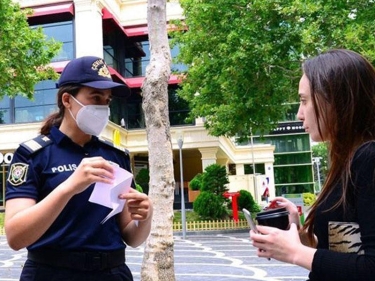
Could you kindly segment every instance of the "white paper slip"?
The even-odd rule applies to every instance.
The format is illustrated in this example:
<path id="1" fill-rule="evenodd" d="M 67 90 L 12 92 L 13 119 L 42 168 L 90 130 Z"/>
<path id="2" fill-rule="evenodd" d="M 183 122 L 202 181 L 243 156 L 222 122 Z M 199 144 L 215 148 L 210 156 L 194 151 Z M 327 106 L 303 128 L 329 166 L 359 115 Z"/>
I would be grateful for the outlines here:
<path id="1" fill-rule="evenodd" d="M 95 184 L 93 191 L 89 199 L 90 202 L 98 204 L 112 209 L 112 211 L 103 219 L 102 224 L 106 222 L 110 218 L 123 210 L 124 205 L 126 200 L 117 198 L 120 194 L 128 193 L 132 182 L 133 174 L 117 166 L 114 166 L 114 180 L 113 184 L 107 184 L 99 182 Z"/>

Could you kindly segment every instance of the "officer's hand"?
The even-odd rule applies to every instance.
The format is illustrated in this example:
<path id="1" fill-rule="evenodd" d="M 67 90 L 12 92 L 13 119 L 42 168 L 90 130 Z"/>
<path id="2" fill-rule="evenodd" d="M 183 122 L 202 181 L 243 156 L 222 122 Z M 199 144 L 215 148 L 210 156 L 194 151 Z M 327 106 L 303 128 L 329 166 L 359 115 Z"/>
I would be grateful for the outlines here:
<path id="1" fill-rule="evenodd" d="M 114 176 L 114 171 L 113 167 L 110 162 L 101 157 L 91 157 L 89 158 L 84 158 L 71 176 L 65 182 L 68 189 L 70 188 L 73 194 L 77 194 L 85 190 L 89 186 L 93 183 L 100 182 L 110 184 L 113 182 Z"/>
<path id="2" fill-rule="evenodd" d="M 142 221 L 148 219 L 152 214 L 152 205 L 151 201 L 147 195 L 136 190 L 132 188 L 130 188 L 129 192 L 125 194 L 120 194 L 119 197 L 121 199 L 126 199 L 126 205 L 127 211 L 130 215 L 131 219 L 134 220 Z"/>

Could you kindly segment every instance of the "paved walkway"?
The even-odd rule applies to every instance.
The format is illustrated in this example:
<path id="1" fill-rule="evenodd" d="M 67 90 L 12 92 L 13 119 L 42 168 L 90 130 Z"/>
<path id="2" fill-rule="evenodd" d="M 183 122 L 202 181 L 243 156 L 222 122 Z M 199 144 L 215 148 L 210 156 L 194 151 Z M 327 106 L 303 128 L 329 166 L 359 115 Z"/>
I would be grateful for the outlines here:
<path id="1" fill-rule="evenodd" d="M 273 260 L 269 261 L 256 256 L 256 249 L 252 247 L 249 238 L 248 232 L 235 233 L 192 235 L 187 234 L 185 241 L 181 236 L 175 236 L 175 272 L 177 281 L 237 281 L 254 280 L 274 281 L 297 280 L 306 280 L 309 273 L 305 270 L 296 266 L 283 263 Z M 8 246 L 4 236 L 0 236 L 0 281 L 13 281 L 18 280 L 22 265 L 24 263 L 26 255 L 26 250 L 22 250 L 18 252 L 12 251 Z M 133 273 L 135 281 L 140 281 L 140 272 L 143 256 L 143 247 L 139 247 L 135 249 L 129 247 L 126 252 L 127 263 Z"/>

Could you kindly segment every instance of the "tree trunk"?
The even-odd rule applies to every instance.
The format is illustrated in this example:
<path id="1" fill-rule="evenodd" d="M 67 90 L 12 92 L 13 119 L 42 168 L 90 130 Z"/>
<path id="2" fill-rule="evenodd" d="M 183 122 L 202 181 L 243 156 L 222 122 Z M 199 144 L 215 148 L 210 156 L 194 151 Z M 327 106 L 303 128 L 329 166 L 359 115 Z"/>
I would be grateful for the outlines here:
<path id="1" fill-rule="evenodd" d="M 147 17 L 150 47 L 150 63 L 147 67 L 145 80 L 142 86 L 143 108 L 145 116 L 149 155 L 150 176 L 149 195 L 154 207 L 154 211 L 151 232 L 146 242 L 141 274 L 141 281 L 175 281 L 174 266 L 173 213 L 173 199 L 175 183 L 173 169 L 173 154 L 171 141 L 169 115 L 168 114 L 168 82 L 170 74 L 171 55 L 167 33 L 166 12 L 166 0 L 148 0 Z"/>

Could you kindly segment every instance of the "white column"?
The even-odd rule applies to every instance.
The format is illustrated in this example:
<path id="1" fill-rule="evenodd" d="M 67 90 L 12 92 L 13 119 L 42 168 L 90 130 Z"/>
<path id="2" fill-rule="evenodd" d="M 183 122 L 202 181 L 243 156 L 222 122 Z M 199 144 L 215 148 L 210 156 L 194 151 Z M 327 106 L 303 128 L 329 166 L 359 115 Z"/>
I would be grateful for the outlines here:
<path id="1" fill-rule="evenodd" d="M 75 45 L 76 57 L 88 55 L 103 57 L 103 36 L 102 13 L 102 6 L 99 1 L 93 0 L 74 0 L 75 8 Z"/>
<path id="2" fill-rule="evenodd" d="M 218 149 L 218 148 L 214 147 L 216 148 L 199 148 L 199 150 L 202 156 L 201 158 L 202 160 L 202 167 L 203 171 L 204 171 L 206 167 L 212 164 L 216 164 L 217 156 L 216 156 Z"/>
<path id="3" fill-rule="evenodd" d="M 237 176 L 244 175 L 245 175 L 245 173 L 244 164 L 236 164 L 236 174 Z"/>

